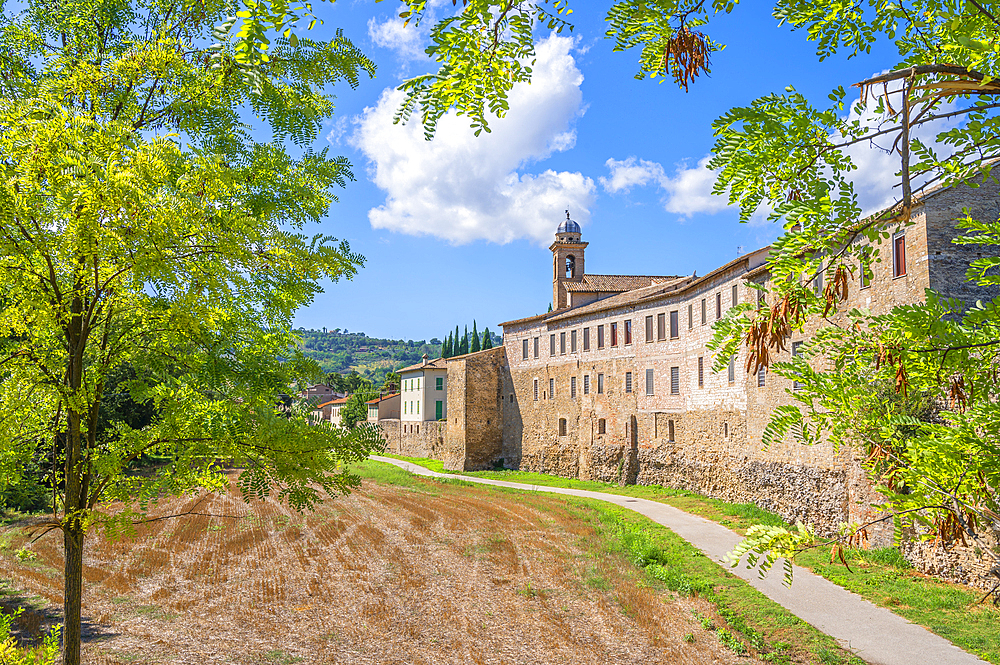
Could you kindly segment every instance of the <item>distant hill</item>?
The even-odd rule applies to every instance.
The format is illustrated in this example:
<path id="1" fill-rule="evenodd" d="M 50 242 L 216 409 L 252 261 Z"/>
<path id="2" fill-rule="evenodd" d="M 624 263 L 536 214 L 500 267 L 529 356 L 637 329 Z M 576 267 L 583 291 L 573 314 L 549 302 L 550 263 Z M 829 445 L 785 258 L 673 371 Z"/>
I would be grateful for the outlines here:
<path id="1" fill-rule="evenodd" d="M 346 374 L 355 371 L 368 378 L 381 377 L 393 370 L 419 362 L 425 353 L 431 358 L 441 357 L 441 341 L 436 338 L 426 341 L 382 339 L 369 337 L 363 332 L 352 333 L 338 329 L 330 331 L 298 328 L 296 331 L 302 339 L 302 350 L 305 355 L 317 361 L 325 372 Z"/>

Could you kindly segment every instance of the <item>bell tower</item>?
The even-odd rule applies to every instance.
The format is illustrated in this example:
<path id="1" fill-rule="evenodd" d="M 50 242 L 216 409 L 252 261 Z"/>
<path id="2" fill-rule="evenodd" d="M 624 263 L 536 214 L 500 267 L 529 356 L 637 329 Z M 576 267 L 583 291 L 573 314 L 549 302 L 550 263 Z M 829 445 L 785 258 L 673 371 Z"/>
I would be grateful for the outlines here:
<path id="1" fill-rule="evenodd" d="M 581 242 L 581 228 L 578 223 L 570 219 L 567 209 L 566 218 L 557 228 L 555 240 L 549 248 L 553 255 L 553 297 L 552 302 L 554 311 L 568 307 L 570 304 L 564 284 L 572 282 L 580 283 L 583 279 L 584 273 L 584 251 L 589 243 Z"/>

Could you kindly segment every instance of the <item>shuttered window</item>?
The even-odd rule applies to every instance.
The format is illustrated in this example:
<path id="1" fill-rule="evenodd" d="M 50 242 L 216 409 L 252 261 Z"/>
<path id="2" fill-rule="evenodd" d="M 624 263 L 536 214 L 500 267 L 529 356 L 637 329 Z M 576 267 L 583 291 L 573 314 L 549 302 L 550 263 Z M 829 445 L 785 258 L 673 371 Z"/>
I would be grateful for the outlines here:
<path id="1" fill-rule="evenodd" d="M 698 387 L 704 387 L 704 357 L 698 357 Z"/>
<path id="2" fill-rule="evenodd" d="M 893 271 L 894 277 L 900 277 L 906 274 L 905 238 L 905 234 L 900 233 L 893 238 Z"/>
<path id="3" fill-rule="evenodd" d="M 799 355 L 802 342 L 801 341 L 797 342 L 793 342 L 791 350 L 793 357 Z M 803 388 L 804 384 L 798 381 L 793 381 L 793 390 L 797 391 Z"/>
<path id="4" fill-rule="evenodd" d="M 647 369 L 645 374 L 646 388 L 646 395 L 654 395 L 654 369 Z"/>
<path id="5" fill-rule="evenodd" d="M 653 315 L 649 315 L 645 317 L 645 340 L 647 343 L 653 341 Z"/>
<path id="6" fill-rule="evenodd" d="M 706 299 L 702 298 L 701 301 L 701 323 L 702 325 L 706 324 Z"/>
<path id="7" fill-rule="evenodd" d="M 675 339 L 679 337 L 679 315 L 678 311 L 670 311 L 670 335 L 671 339 Z"/>
<path id="8" fill-rule="evenodd" d="M 693 328 L 693 304 L 688 304 L 688 328 L 691 329 Z"/>
<path id="9" fill-rule="evenodd" d="M 524 340 L 523 341 L 523 348 L 522 359 L 527 361 L 529 352 L 528 349 L 529 341 L 526 339 Z"/>
<path id="10" fill-rule="evenodd" d="M 735 363 L 736 357 L 732 356 L 729 361 L 728 368 L 728 380 L 731 384 L 735 382 Z"/>
<path id="11" fill-rule="evenodd" d="M 597 394 L 604 394 L 604 374 L 599 372 L 597 382 Z"/>
<path id="12" fill-rule="evenodd" d="M 632 393 L 632 372 L 626 372 L 625 377 L 625 393 Z"/>
<path id="13" fill-rule="evenodd" d="M 549 380 L 549 399 L 554 399 L 554 389 L 555 385 L 554 380 L 555 379 L 551 378 Z"/>
<path id="14" fill-rule="evenodd" d="M 533 342 L 533 357 L 537 359 L 539 356 L 539 337 L 534 337 Z"/>
<path id="15" fill-rule="evenodd" d="M 583 380 L 583 393 L 586 395 L 590 393 L 590 375 L 584 375 Z"/>
<path id="16" fill-rule="evenodd" d="M 566 353 L 566 333 L 561 331 L 560 335 L 559 344 L 560 354 L 563 355 Z"/>
<path id="17" fill-rule="evenodd" d="M 590 329 L 591 328 L 587 327 L 583 329 L 583 351 L 590 351 Z"/>
<path id="18" fill-rule="evenodd" d="M 600 349 L 604 348 L 604 325 L 597 325 L 597 348 Z"/>
<path id="19" fill-rule="evenodd" d="M 576 399 L 577 380 L 575 376 L 570 378 L 570 395 L 571 399 Z"/>
<path id="20" fill-rule="evenodd" d="M 657 339 L 661 341 L 666 338 L 666 316 L 663 312 L 657 315 Z"/>
<path id="21" fill-rule="evenodd" d="M 550 338 L 550 356 L 556 355 L 556 335 L 551 333 Z"/>
<path id="22" fill-rule="evenodd" d="M 573 354 L 577 352 L 577 331 L 573 330 L 570 334 L 571 342 L 570 346 L 570 350 Z"/>
<path id="23" fill-rule="evenodd" d="M 538 401 L 539 393 L 538 379 L 534 379 L 533 384 L 533 397 L 534 401 Z"/>
<path id="24" fill-rule="evenodd" d="M 671 394 L 675 395 L 679 394 L 680 385 L 679 380 L 679 367 L 670 367 Z"/>

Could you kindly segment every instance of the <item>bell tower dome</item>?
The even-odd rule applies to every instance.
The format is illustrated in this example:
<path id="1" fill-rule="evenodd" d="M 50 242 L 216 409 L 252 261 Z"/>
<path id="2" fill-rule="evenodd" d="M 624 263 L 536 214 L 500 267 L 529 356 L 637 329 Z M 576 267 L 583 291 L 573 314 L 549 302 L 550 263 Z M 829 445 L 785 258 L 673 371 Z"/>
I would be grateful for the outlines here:
<path id="1" fill-rule="evenodd" d="M 584 271 L 584 251 L 588 244 L 581 241 L 581 228 L 579 224 L 571 219 L 567 209 L 566 218 L 558 227 L 555 240 L 550 247 L 553 254 L 553 309 L 558 310 L 571 306 L 571 301 L 564 285 L 568 283 L 579 283 L 583 281 Z"/>

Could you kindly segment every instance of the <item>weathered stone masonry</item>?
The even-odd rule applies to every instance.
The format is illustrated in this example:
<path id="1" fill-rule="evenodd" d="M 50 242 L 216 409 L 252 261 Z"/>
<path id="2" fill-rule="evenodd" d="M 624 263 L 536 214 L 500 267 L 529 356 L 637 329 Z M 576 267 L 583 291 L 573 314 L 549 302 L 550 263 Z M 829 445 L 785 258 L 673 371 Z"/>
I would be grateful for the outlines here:
<path id="1" fill-rule="evenodd" d="M 715 359 L 706 348 L 715 321 L 735 304 L 758 297 L 750 283 L 767 283 L 767 247 L 741 257 L 703 276 L 586 275 L 580 227 L 568 219 L 558 228 L 553 246 L 553 312 L 504 323 L 504 347 L 448 360 L 448 415 L 445 436 L 398 434 L 400 453 L 443 459 L 448 469 L 477 469 L 497 465 L 584 479 L 672 486 L 735 502 L 751 502 L 788 518 L 812 524 L 820 533 L 831 533 L 843 522 L 861 522 L 875 515 L 877 501 L 852 450 L 835 451 L 829 443 L 806 447 L 787 440 L 762 449 L 761 436 L 776 406 L 791 402 L 789 381 L 773 375 L 745 375 L 743 351 L 719 374 L 711 371 Z M 893 234 L 879 245 L 881 262 L 872 266 L 871 284 L 862 288 L 858 270 L 851 284 L 849 307 L 864 307 L 881 314 L 902 303 L 922 301 L 927 287 L 969 303 L 999 294 L 967 283 L 964 275 L 978 248 L 951 244 L 964 207 L 983 220 L 1000 217 L 996 185 L 938 190 L 922 197 L 902 230 L 906 257 L 905 275 L 893 275 Z M 965 555 L 932 556 L 919 554 L 935 573 L 961 578 L 976 566 Z M 803 340 L 816 331 L 815 325 L 790 342 Z"/>

